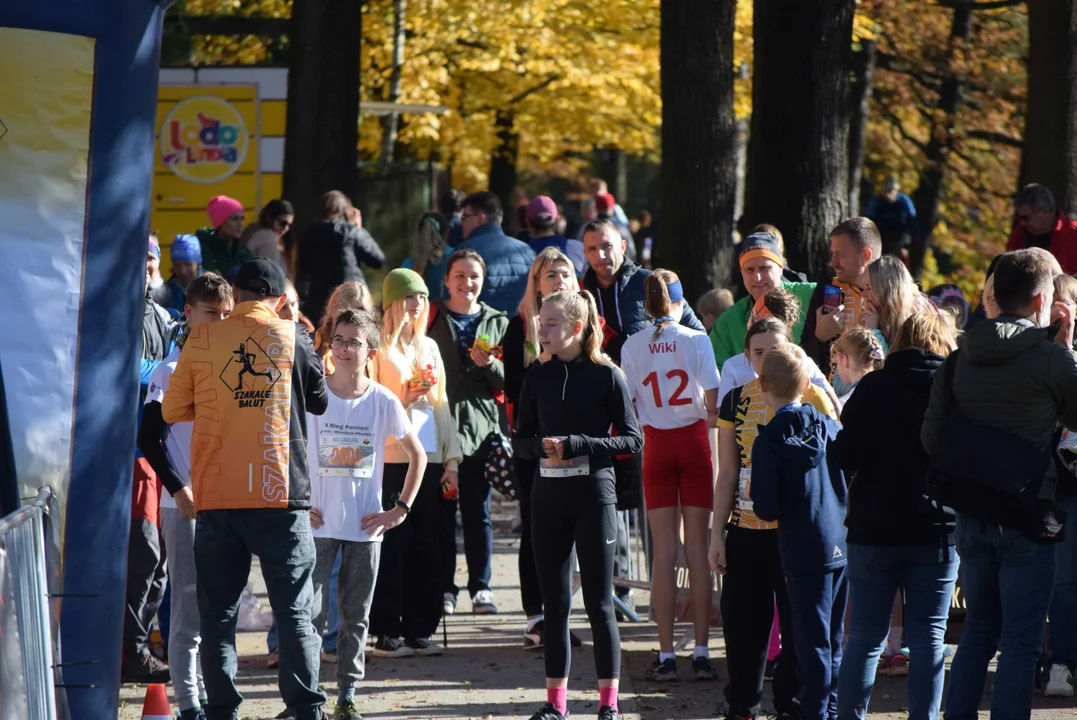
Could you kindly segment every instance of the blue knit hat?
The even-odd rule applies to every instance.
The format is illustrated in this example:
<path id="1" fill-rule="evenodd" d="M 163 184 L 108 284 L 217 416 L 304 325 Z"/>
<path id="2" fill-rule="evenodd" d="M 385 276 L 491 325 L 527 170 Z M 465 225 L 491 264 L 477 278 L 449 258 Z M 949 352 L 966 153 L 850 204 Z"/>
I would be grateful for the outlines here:
<path id="1" fill-rule="evenodd" d="M 200 242 L 196 236 L 191 234 L 179 234 L 175 238 L 171 246 L 170 255 L 173 263 L 180 262 L 194 262 L 201 265 L 202 258 Z"/>

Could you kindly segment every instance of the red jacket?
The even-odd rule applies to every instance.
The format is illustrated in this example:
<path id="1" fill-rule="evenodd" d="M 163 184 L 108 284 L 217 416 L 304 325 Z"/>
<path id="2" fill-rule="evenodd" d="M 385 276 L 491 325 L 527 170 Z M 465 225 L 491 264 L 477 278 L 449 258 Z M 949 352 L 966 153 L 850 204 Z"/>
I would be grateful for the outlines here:
<path id="1" fill-rule="evenodd" d="M 1051 235 L 1049 250 L 1059 262 L 1065 274 L 1077 274 L 1077 221 L 1069 218 L 1059 209 L 1055 228 Z M 1015 225 L 1007 244 L 1007 252 L 1026 248 L 1025 231 L 1020 225 Z"/>

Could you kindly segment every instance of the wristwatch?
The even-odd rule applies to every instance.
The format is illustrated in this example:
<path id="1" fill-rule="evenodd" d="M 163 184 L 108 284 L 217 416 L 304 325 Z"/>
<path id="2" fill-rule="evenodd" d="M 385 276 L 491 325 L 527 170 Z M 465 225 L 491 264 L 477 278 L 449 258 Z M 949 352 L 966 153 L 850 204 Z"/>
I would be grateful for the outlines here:
<path id="1" fill-rule="evenodd" d="M 398 498 L 393 505 L 398 508 L 402 509 L 406 515 L 410 514 L 411 508 L 408 504 Z"/>

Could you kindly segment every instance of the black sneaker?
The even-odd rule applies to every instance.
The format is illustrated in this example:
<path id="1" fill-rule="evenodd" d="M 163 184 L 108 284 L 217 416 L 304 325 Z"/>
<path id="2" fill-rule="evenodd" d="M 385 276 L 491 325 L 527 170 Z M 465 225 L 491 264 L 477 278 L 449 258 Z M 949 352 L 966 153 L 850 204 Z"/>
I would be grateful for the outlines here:
<path id="1" fill-rule="evenodd" d="M 713 680 L 717 678 L 717 674 L 709 658 L 705 656 L 694 656 L 692 662 L 692 671 L 696 680 Z"/>
<path id="2" fill-rule="evenodd" d="M 561 714 L 552 703 L 547 702 L 537 713 L 531 716 L 530 720 L 564 720 L 566 716 Z"/>
<path id="3" fill-rule="evenodd" d="M 619 716 L 618 710 L 610 706 L 603 706 L 599 709 L 598 716 L 598 720 L 618 720 Z"/>
<path id="4" fill-rule="evenodd" d="M 136 655 L 125 656 L 121 664 L 121 679 L 122 683 L 143 684 L 161 684 L 170 682 L 169 666 L 153 655 L 148 651 Z"/>
<path id="5" fill-rule="evenodd" d="M 616 594 L 618 599 L 622 601 L 628 609 L 635 612 L 635 601 L 634 594 L 630 589 L 624 592 L 618 591 Z M 618 622 L 627 622 L 629 619 L 627 615 L 615 604 L 615 617 Z"/>
<path id="6" fill-rule="evenodd" d="M 371 651 L 371 655 L 376 657 L 393 658 L 407 657 L 415 654 L 411 648 L 403 644 L 398 638 L 390 637 L 379 637 Z"/>
<path id="7" fill-rule="evenodd" d="M 676 657 L 663 661 L 658 657 L 645 673 L 645 679 L 656 682 L 663 682 L 674 681 L 678 679 L 678 672 L 677 670 Z"/>
<path id="8" fill-rule="evenodd" d="M 582 640 L 574 633 L 570 631 L 570 644 L 572 648 L 578 648 L 582 647 Z"/>
<path id="9" fill-rule="evenodd" d="M 416 656 L 439 656 L 443 654 L 443 650 L 440 646 L 426 638 L 419 638 L 408 641 L 407 644 Z"/>
<path id="10" fill-rule="evenodd" d="M 774 676 L 775 671 L 777 664 L 777 660 L 767 660 L 765 667 L 764 674 L 764 679 L 767 681 L 772 681 Z"/>

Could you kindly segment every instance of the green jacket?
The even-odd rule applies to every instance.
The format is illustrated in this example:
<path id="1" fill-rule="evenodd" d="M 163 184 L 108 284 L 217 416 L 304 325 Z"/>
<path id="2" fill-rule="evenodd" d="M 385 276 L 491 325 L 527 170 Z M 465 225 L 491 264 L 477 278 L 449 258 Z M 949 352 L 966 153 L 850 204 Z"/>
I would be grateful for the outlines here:
<path id="1" fill-rule="evenodd" d="M 211 271 L 221 275 L 231 282 L 234 280 L 236 272 L 241 265 L 254 257 L 250 251 L 242 242 L 219 236 L 217 232 L 209 228 L 202 228 L 197 231 L 196 235 L 200 243 L 202 258 L 201 267 L 203 271 Z"/>
<path id="2" fill-rule="evenodd" d="M 953 379 L 953 400 L 964 419 L 1006 430 L 1040 448 L 1047 449 L 1053 438 L 1058 424 L 1077 429 L 1077 353 L 1051 341 L 1049 329 L 1037 327 L 1027 319 L 1000 318 L 978 322 L 964 336 Z M 921 432 L 921 440 L 929 455 L 936 451 L 943 424 L 946 420 L 945 373 L 936 372 Z M 1057 476 L 1054 463 L 1049 463 L 1039 497 L 1053 500 Z"/>
<path id="3" fill-rule="evenodd" d="M 431 319 L 428 334 L 438 345 L 446 375 L 446 389 L 462 452 L 465 458 L 473 456 L 487 436 L 496 429 L 505 432 L 504 405 L 497 402 L 494 395 L 504 393 L 504 368 L 502 360 L 495 358 L 489 368 L 479 368 L 468 357 L 465 363 L 461 363 L 456 333 L 445 307 L 441 302 L 431 303 Z M 475 337 L 487 335 L 492 345 L 500 345 L 508 325 L 508 318 L 506 314 L 480 302 L 482 313 Z"/>
<path id="4" fill-rule="evenodd" d="M 710 334 L 716 362 L 720 371 L 726 360 L 745 351 L 745 339 L 751 314 L 755 301 L 749 294 L 723 312 L 713 325 Z M 781 287 L 797 296 L 800 306 L 800 318 L 792 329 L 793 342 L 799 343 L 806 317 L 806 310 L 817 283 L 805 282 L 783 282 Z"/>

